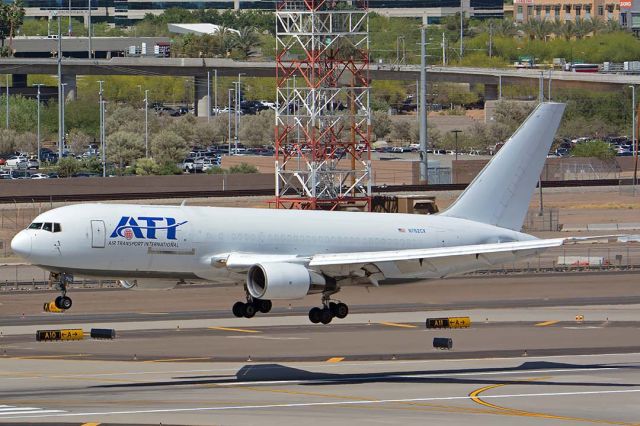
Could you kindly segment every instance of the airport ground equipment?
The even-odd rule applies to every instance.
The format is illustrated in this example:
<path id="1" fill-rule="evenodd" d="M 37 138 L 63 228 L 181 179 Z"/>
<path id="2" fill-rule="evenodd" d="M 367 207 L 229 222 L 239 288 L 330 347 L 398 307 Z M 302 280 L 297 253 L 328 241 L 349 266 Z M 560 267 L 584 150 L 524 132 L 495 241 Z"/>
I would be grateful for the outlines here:
<path id="1" fill-rule="evenodd" d="M 433 339 L 433 347 L 437 349 L 446 350 L 451 350 L 453 346 L 453 343 L 451 338 L 439 338 L 437 337 Z"/>
<path id="2" fill-rule="evenodd" d="M 61 309 L 56 306 L 55 301 L 51 301 L 49 302 L 45 302 L 43 308 L 45 312 L 57 313 L 61 313 L 65 311 L 64 309 Z"/>

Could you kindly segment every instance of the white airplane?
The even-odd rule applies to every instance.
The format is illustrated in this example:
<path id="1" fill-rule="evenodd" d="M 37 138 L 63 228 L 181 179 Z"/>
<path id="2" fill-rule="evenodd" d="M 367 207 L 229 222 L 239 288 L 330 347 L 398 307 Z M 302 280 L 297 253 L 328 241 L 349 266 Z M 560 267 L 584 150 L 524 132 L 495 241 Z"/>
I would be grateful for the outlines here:
<path id="1" fill-rule="evenodd" d="M 545 103 L 539 105 L 450 208 L 438 215 L 421 215 L 199 207 L 98 204 L 79 204 L 54 209 L 40 215 L 11 241 L 12 250 L 35 265 L 51 272 L 51 279 L 62 291 L 55 303 L 59 308 L 68 309 L 73 303 L 65 292 L 74 275 L 117 279 L 144 285 L 145 279 L 173 278 L 177 280 L 198 279 L 212 281 L 233 279 L 245 281 L 246 302 L 238 302 L 232 307 L 235 316 L 251 318 L 258 312 L 269 313 L 273 300 L 299 299 L 309 294 L 322 294 L 322 307 L 309 310 L 311 322 L 327 324 L 333 319 L 347 317 L 348 305 L 331 301 L 331 297 L 347 285 L 377 285 L 384 280 L 439 278 L 515 261 L 576 239 L 568 238 L 542 239 L 520 232 L 534 190 L 565 108 L 565 104 Z"/>

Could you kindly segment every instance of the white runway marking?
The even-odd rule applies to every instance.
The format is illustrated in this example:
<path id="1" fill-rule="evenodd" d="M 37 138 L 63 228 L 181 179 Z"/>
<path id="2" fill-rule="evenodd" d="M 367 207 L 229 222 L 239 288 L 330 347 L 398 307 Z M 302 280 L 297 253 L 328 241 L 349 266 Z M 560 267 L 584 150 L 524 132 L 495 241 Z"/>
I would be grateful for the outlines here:
<path id="1" fill-rule="evenodd" d="M 0 421 L 4 419 L 11 418 L 16 418 L 12 416 L 21 415 L 30 415 L 45 416 L 51 414 L 62 413 L 66 412 L 62 410 L 55 410 L 45 409 L 34 407 L 20 407 L 8 405 L 0 405 Z"/>
<path id="2" fill-rule="evenodd" d="M 190 412 L 213 411 L 248 410 L 282 408 L 293 408 L 335 406 L 369 405 L 380 404 L 425 402 L 436 401 L 469 400 L 473 400 L 469 395 L 463 396 L 434 397 L 399 399 L 381 399 L 373 400 L 337 401 L 279 404 L 222 406 L 212 407 L 178 408 L 114 411 L 70 413 L 66 413 L 31 415 L 22 415 L 2 418 L 9 419 L 37 418 L 48 417 L 69 417 L 92 416 L 122 415 Z M 640 389 L 628 389 L 626 390 L 594 391 L 560 392 L 516 394 L 494 395 L 483 395 L 483 399 L 497 399 L 541 397 L 585 396 L 615 394 L 640 393 Z"/>

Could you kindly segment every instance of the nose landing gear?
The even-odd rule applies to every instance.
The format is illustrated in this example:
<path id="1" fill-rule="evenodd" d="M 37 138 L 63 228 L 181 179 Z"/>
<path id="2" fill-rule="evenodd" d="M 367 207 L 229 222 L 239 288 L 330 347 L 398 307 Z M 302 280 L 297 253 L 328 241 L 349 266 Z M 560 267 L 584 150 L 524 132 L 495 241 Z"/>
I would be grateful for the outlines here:
<path id="1" fill-rule="evenodd" d="M 71 274 L 61 273 L 54 273 L 52 272 L 49 279 L 54 288 L 61 290 L 61 295 L 57 297 L 54 302 L 55 306 L 59 309 L 67 310 L 71 308 L 72 304 L 71 298 L 66 295 L 69 286 L 73 281 L 73 277 Z"/>

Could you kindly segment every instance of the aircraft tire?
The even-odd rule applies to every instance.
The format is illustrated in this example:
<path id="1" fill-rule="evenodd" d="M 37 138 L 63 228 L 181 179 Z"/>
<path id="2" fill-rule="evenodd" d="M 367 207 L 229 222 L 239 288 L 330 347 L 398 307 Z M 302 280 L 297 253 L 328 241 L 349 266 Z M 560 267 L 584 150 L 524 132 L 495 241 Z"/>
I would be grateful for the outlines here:
<path id="1" fill-rule="evenodd" d="M 309 318 L 312 323 L 316 324 L 320 322 L 320 318 L 322 310 L 317 307 L 313 307 L 309 312 Z"/>
<path id="2" fill-rule="evenodd" d="M 61 297 L 60 306 L 61 304 L 60 309 L 62 309 L 67 310 L 71 308 L 72 304 L 72 299 L 66 296 L 63 296 Z"/>
<path id="3" fill-rule="evenodd" d="M 54 301 L 55 306 L 59 309 L 63 309 L 62 306 L 62 296 L 58 296 Z"/>
<path id="4" fill-rule="evenodd" d="M 332 316 L 336 317 L 337 315 L 337 311 L 338 303 L 332 302 L 330 302 L 328 306 L 329 309 L 332 315 Z"/>
<path id="5" fill-rule="evenodd" d="M 342 319 L 343 319 L 348 316 L 349 310 L 348 305 L 347 305 L 343 303 L 338 303 L 335 309 L 334 314 L 337 318 Z"/>
<path id="6" fill-rule="evenodd" d="M 257 311 L 256 305 L 252 303 L 247 303 L 244 308 L 244 317 L 246 318 L 250 318 L 254 317 Z"/>
<path id="7" fill-rule="evenodd" d="M 320 322 L 325 325 L 329 324 L 332 320 L 333 316 L 330 309 L 329 308 L 325 308 L 321 310 L 320 318 Z"/>
<path id="8" fill-rule="evenodd" d="M 272 301 L 270 300 L 265 299 L 261 299 L 257 301 L 258 303 L 258 308 L 259 312 L 263 313 L 267 313 L 271 311 L 272 307 Z"/>
<path id="9" fill-rule="evenodd" d="M 245 316 L 245 303 L 239 301 L 234 304 L 232 310 L 234 316 L 240 318 Z"/>

